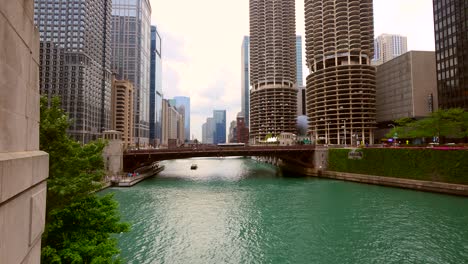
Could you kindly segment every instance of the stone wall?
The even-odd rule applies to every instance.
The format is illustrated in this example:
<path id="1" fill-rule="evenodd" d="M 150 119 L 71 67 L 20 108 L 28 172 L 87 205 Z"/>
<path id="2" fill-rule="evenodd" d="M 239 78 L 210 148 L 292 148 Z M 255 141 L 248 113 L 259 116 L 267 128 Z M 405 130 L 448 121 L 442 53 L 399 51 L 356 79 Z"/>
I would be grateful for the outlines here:
<path id="1" fill-rule="evenodd" d="M 40 263 L 41 236 L 44 230 L 46 198 L 46 179 L 48 175 L 48 157 L 47 153 L 39 151 L 39 61 L 39 34 L 33 23 L 34 0 L 8 0 L 0 3 L 0 134 L 0 263 Z"/>

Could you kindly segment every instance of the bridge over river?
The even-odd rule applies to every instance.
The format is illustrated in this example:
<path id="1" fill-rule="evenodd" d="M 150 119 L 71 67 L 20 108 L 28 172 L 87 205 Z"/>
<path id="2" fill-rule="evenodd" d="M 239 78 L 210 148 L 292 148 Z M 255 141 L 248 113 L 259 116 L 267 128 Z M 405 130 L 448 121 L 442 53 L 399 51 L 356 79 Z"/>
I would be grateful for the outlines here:
<path id="1" fill-rule="evenodd" d="M 123 153 L 124 171 L 131 171 L 134 169 L 149 163 L 157 161 L 179 159 L 184 159 L 198 157 L 218 157 L 241 156 L 250 156 L 273 157 L 280 158 L 283 160 L 295 161 L 296 163 L 309 164 L 313 157 L 316 149 L 314 145 L 275 146 L 241 146 L 229 147 L 207 146 L 200 145 L 195 147 L 186 147 L 163 149 L 130 150 Z"/>

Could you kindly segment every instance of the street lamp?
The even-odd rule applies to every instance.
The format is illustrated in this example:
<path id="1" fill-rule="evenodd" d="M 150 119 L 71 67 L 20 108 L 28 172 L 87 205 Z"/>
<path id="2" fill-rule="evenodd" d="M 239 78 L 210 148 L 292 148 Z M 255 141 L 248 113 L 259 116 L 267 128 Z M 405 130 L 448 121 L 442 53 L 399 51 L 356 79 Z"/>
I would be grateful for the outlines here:
<path id="1" fill-rule="evenodd" d="M 329 144 L 329 124 L 331 123 L 327 122 L 326 125 L 327 125 L 326 138 L 326 144 Z"/>

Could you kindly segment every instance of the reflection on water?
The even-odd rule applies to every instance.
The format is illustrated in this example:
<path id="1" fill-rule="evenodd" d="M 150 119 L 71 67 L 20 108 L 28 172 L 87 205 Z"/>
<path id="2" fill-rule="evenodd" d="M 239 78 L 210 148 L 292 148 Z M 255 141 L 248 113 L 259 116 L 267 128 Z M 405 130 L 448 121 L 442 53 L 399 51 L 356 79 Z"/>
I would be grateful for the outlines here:
<path id="1" fill-rule="evenodd" d="M 128 263 L 467 263 L 468 257 L 468 199 L 464 198 L 329 180 L 281 177 L 275 167 L 248 159 L 237 158 L 197 159 L 168 161 L 164 172 L 129 189 L 117 188 L 109 189 L 104 192 L 113 192 L 121 205 L 122 219 L 133 223 L 131 232 L 118 235 L 122 255 Z M 198 165 L 198 170 L 189 170 L 193 162 Z"/>

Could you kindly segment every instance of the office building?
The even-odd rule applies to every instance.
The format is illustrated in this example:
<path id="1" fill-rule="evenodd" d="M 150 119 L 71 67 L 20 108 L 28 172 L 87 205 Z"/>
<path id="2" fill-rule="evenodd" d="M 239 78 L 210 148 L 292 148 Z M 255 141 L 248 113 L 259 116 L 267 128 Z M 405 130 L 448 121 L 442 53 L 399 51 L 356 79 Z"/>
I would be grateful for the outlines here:
<path id="1" fill-rule="evenodd" d="M 321 142 L 332 144 L 355 144 L 357 136 L 366 142 L 373 143 L 373 131 L 376 125 L 375 116 L 375 92 L 376 86 L 374 66 L 370 66 L 373 55 L 373 5 L 372 0 L 346 0 L 342 1 L 322 0 L 305 0 L 306 52 L 307 63 L 311 73 L 307 78 L 307 112 L 309 119 L 309 128 Z"/>
<path id="2" fill-rule="evenodd" d="M 72 122 L 68 130 L 70 136 L 83 143 L 99 138 L 101 132 L 110 128 L 111 101 L 111 81 L 110 60 L 111 56 L 110 33 L 111 0 L 77 0 L 72 3 L 61 0 L 36 0 L 34 7 L 34 20 L 39 29 L 40 37 L 40 71 L 39 75 L 40 85 L 40 92 L 49 99 L 54 96 L 60 96 L 62 107 L 68 114 Z"/>
<path id="3" fill-rule="evenodd" d="M 237 143 L 243 143 L 248 144 L 249 142 L 249 129 L 246 122 L 245 123 L 245 118 L 241 115 L 237 115 L 236 122 L 236 131 L 237 135 L 236 137 Z"/>
<path id="4" fill-rule="evenodd" d="M 296 50 L 295 17 L 295 0 L 272 1 L 250 0 L 250 83 L 252 87 L 250 95 L 250 138 L 253 143 L 264 141 L 267 135 L 278 135 L 284 132 L 295 133 L 297 92 L 296 83 Z"/>
<path id="5" fill-rule="evenodd" d="M 399 35 L 386 34 L 382 34 L 377 37 L 374 41 L 374 57 L 372 61 L 372 65 L 380 65 L 397 57 L 407 52 L 407 37 Z"/>
<path id="6" fill-rule="evenodd" d="M 185 139 L 186 141 L 190 141 L 190 99 L 189 97 L 181 96 L 177 96 L 173 99 L 175 104 L 174 104 L 177 108 L 177 109 L 183 113 L 185 122 L 184 125 L 185 135 Z"/>
<path id="7" fill-rule="evenodd" d="M 247 127 L 249 123 L 250 109 L 250 75 L 249 77 L 250 71 L 250 55 L 249 57 L 250 40 L 249 36 L 244 36 L 242 44 L 241 53 L 241 81 L 242 79 L 241 88 L 241 111 L 246 121 Z"/>
<path id="8" fill-rule="evenodd" d="M 296 84 L 297 82 L 297 87 L 303 87 L 303 69 L 302 50 L 302 45 L 303 47 L 302 40 L 302 36 L 298 35 L 296 37 L 296 77 L 297 79 Z"/>
<path id="9" fill-rule="evenodd" d="M 205 144 L 213 144 L 214 142 L 215 125 L 213 116 L 206 119 L 206 123 L 203 124 L 202 129 L 202 135 L 203 141 L 201 141 Z"/>
<path id="10" fill-rule="evenodd" d="M 444 109 L 460 107 L 468 111 L 468 22 L 468 1 L 464 0 L 433 0 L 435 35 L 436 66 L 437 72 L 438 100 L 439 108 Z"/>
<path id="11" fill-rule="evenodd" d="M 125 146 L 132 145 L 133 139 L 133 134 L 134 130 L 133 127 L 134 121 L 133 123 L 134 114 L 133 116 L 134 106 L 133 107 L 134 99 L 134 90 L 133 85 L 131 82 L 124 80 L 115 80 L 114 78 L 112 89 L 112 124 L 111 129 L 122 132 L 122 141 Z"/>
<path id="12" fill-rule="evenodd" d="M 237 124 L 236 120 L 232 120 L 234 121 L 231 121 L 229 129 L 228 140 L 229 143 L 237 143 Z"/>
<path id="13" fill-rule="evenodd" d="M 162 106 L 162 140 L 161 145 L 168 147 L 175 147 L 184 144 L 184 138 L 185 134 L 184 129 L 184 117 L 176 107 L 175 105 L 171 104 L 169 100 L 163 99 Z"/>
<path id="14" fill-rule="evenodd" d="M 131 1 L 113 1 L 112 6 L 112 59 L 111 68 L 117 79 L 128 80 L 133 83 L 135 92 L 134 101 L 134 143 L 141 146 L 149 145 L 150 117 L 150 91 L 151 33 L 150 24 L 151 8 L 149 0 L 133 0 Z"/>
<path id="15" fill-rule="evenodd" d="M 376 117 L 379 129 L 376 133 L 376 137 L 381 138 L 389 131 L 388 125 L 393 123 L 394 120 L 407 117 L 417 119 L 429 116 L 433 112 L 437 110 L 437 87 L 435 53 L 430 51 L 411 51 L 400 56 L 377 67 L 376 80 L 376 104 L 377 108 Z"/>
<path id="16" fill-rule="evenodd" d="M 162 83 L 162 70 L 161 47 L 162 43 L 161 38 L 156 26 L 151 26 L 151 53 L 150 76 L 150 142 L 153 146 L 157 146 L 161 143 L 162 129 L 162 102 L 163 98 Z"/>
<path id="17" fill-rule="evenodd" d="M 214 129 L 213 144 L 226 143 L 226 110 L 215 110 L 213 111 Z"/>

